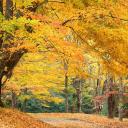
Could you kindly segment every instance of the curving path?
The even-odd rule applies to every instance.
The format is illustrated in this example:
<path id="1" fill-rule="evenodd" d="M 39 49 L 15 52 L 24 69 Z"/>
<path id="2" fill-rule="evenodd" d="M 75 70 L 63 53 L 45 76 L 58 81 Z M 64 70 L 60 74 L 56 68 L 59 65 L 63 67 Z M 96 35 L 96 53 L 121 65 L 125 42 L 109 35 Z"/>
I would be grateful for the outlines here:
<path id="1" fill-rule="evenodd" d="M 90 122 L 86 122 L 78 119 L 66 118 L 59 118 L 61 119 L 57 118 L 44 118 L 39 120 L 42 121 L 46 123 L 50 124 L 57 127 L 70 128 L 108 128 L 104 126 L 102 126 L 102 125 Z"/>
<path id="2" fill-rule="evenodd" d="M 38 120 L 39 120 L 48 124 L 52 124 L 50 125 L 55 126 L 59 128 L 128 128 L 128 120 L 126 119 L 125 118 L 123 122 L 120 122 L 117 118 L 113 119 L 108 119 L 107 117 L 98 115 L 94 115 L 81 113 L 40 113 L 36 114 L 30 114 L 30 115 Z"/>

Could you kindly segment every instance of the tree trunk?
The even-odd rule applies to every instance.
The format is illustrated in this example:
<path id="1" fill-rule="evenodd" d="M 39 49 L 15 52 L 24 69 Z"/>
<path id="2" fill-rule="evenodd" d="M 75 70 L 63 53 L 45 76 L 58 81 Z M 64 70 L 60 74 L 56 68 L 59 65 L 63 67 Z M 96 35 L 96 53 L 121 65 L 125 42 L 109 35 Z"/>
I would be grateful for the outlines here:
<path id="1" fill-rule="evenodd" d="M 1 97 L 2 97 L 2 86 L 0 84 L 0 107 L 4 107 Z"/>
<path id="2" fill-rule="evenodd" d="M 115 106 L 115 99 L 114 94 L 110 94 L 108 98 L 108 118 L 114 118 Z M 113 87 L 113 78 L 110 78 L 109 83 L 108 87 L 109 85 L 109 92 L 108 93 L 112 91 Z"/>
<path id="3" fill-rule="evenodd" d="M 123 94 L 124 90 L 122 78 L 120 78 L 119 92 L 119 102 L 118 111 L 119 115 L 117 116 L 119 116 L 119 120 L 122 121 L 123 121 L 123 107 L 122 109 L 123 103 Z"/>
<path id="4" fill-rule="evenodd" d="M 72 84 L 76 91 L 77 105 L 77 110 L 78 112 L 82 112 L 82 81 L 83 83 L 82 79 L 81 79 L 78 77 L 77 77 L 73 79 L 73 84 Z"/>
<path id="5" fill-rule="evenodd" d="M 99 96 L 100 94 L 100 79 L 97 79 L 97 83 L 96 92 L 96 96 Z"/>
<path id="6" fill-rule="evenodd" d="M 6 19 L 12 19 L 13 17 L 13 0 L 6 0 L 6 10 L 5 15 Z"/>
<path id="7" fill-rule="evenodd" d="M 100 79 L 101 71 L 101 66 L 98 62 L 98 77 L 96 81 L 96 88 L 95 97 L 102 95 L 101 94 L 101 86 L 100 88 L 101 82 L 101 77 Z M 95 110 L 96 114 L 100 114 L 102 108 L 101 107 L 101 102 L 97 101 L 95 101 Z"/>
<path id="8" fill-rule="evenodd" d="M 4 105 L 2 101 L 2 84 L 0 79 L 0 107 L 4 107 Z"/>
<path id="9" fill-rule="evenodd" d="M 115 103 L 112 93 L 108 98 L 108 118 L 114 118 L 114 115 L 115 105 L 114 105 Z"/>
<path id="10" fill-rule="evenodd" d="M 0 11 L 3 15 L 3 0 L 0 0 Z"/>
<path id="11" fill-rule="evenodd" d="M 2 83 L 0 78 L 0 107 L 4 107 L 1 97 L 2 95 Z M 3 0 L 0 0 L 0 11 L 3 15 Z M 1 39 L 0 37 L 0 48 L 1 48 L 3 41 L 2 37 Z"/>
<path id="12" fill-rule="evenodd" d="M 12 108 L 16 108 L 17 103 L 16 98 L 16 93 L 12 91 Z"/>
<path id="13" fill-rule="evenodd" d="M 77 105 L 79 114 L 81 111 L 82 113 L 82 108 L 81 110 L 82 104 L 82 98 L 81 91 L 82 93 L 81 88 L 81 80 L 79 80 L 79 86 L 77 90 Z"/>
<path id="14" fill-rule="evenodd" d="M 100 86 L 101 82 L 100 78 L 101 72 L 101 66 L 98 62 L 98 76 L 97 83 L 96 92 L 96 96 L 102 95 L 101 94 L 101 90 Z"/>
<path id="15" fill-rule="evenodd" d="M 73 94 L 72 99 L 72 105 L 71 112 L 74 113 L 75 113 L 76 109 L 75 105 L 76 103 L 76 94 Z"/>
<path id="16" fill-rule="evenodd" d="M 69 110 L 67 109 L 69 109 L 68 98 L 68 77 L 69 76 L 65 75 L 65 111 L 67 114 Z"/>
<path id="17" fill-rule="evenodd" d="M 3 13 L 3 0 L 0 0 L 0 11 L 2 15 Z M 1 36 L 0 39 L 0 49 L 2 45 L 3 44 L 3 40 Z M 1 33 L 0 33 L 0 34 L 4 35 Z"/>

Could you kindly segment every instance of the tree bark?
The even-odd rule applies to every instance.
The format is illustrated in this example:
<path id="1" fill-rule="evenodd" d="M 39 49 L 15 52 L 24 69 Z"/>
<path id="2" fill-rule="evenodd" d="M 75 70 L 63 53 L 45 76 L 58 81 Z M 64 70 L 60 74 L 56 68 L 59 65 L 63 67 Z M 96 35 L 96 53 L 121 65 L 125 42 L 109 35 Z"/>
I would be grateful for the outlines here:
<path id="1" fill-rule="evenodd" d="M 120 79 L 119 92 L 119 102 L 118 111 L 119 115 L 117 116 L 119 116 L 119 120 L 122 121 L 123 121 L 123 107 L 122 109 L 123 103 L 123 95 L 124 89 L 123 85 L 122 76 Z"/>
<path id="2" fill-rule="evenodd" d="M 99 96 L 100 94 L 100 79 L 98 77 L 97 81 L 96 94 L 96 96 Z"/>
<path id="3" fill-rule="evenodd" d="M 16 94 L 13 90 L 12 93 L 12 108 L 16 108 L 17 103 L 16 98 Z"/>
<path id="4" fill-rule="evenodd" d="M 4 105 L 2 101 L 2 83 L 0 79 L 0 107 L 4 107 Z"/>
<path id="5" fill-rule="evenodd" d="M 3 15 L 3 0 L 0 0 L 0 11 Z"/>
<path id="6" fill-rule="evenodd" d="M 8 20 L 13 18 L 13 0 L 6 0 L 6 9 L 5 16 L 7 20 L 8 18 Z"/>
<path id="7" fill-rule="evenodd" d="M 3 13 L 3 0 L 0 0 L 0 11 L 2 15 Z M 2 37 L 0 37 L 0 48 L 1 48 L 3 41 Z M 0 33 L 0 34 L 4 35 L 1 33 Z"/>
<path id="8" fill-rule="evenodd" d="M 114 109 L 115 105 L 114 107 L 114 101 L 112 93 L 111 96 L 108 97 L 108 118 L 114 118 Z"/>
<path id="9" fill-rule="evenodd" d="M 115 106 L 115 99 L 114 94 L 110 94 L 108 98 L 108 118 L 114 118 Z M 113 78 L 110 78 L 109 83 L 108 87 L 109 85 L 109 92 L 108 93 L 112 91 L 113 89 L 112 85 L 113 87 Z"/>
<path id="10" fill-rule="evenodd" d="M 73 79 L 73 87 L 74 87 L 76 91 L 77 105 L 77 110 L 78 112 L 82 112 L 82 79 L 81 79 L 78 77 L 77 77 Z"/>
<path id="11" fill-rule="evenodd" d="M 76 105 L 75 107 L 76 101 L 76 96 L 75 92 L 72 96 L 72 105 L 71 112 L 74 113 L 76 112 Z"/>
<path id="12" fill-rule="evenodd" d="M 101 94 L 101 90 L 100 86 L 101 82 L 100 76 L 101 72 L 101 66 L 98 62 L 98 76 L 96 84 L 96 91 L 95 96 L 100 96 Z M 99 101 L 95 101 L 95 108 L 96 114 L 99 114 L 101 111 L 101 103 Z"/>
<path id="13" fill-rule="evenodd" d="M 81 91 L 82 93 L 81 86 L 81 80 L 79 80 L 79 84 L 77 90 L 77 105 L 79 114 L 81 111 L 82 113 L 82 96 Z"/>
<path id="14" fill-rule="evenodd" d="M 98 74 L 97 85 L 96 92 L 97 94 L 95 95 L 99 95 L 97 96 L 101 95 L 101 93 L 100 90 L 101 92 L 100 86 L 101 82 L 100 84 L 101 80 L 100 81 L 101 70 L 101 66 L 98 62 Z"/>
<path id="15" fill-rule="evenodd" d="M 65 75 L 65 112 L 68 113 L 69 112 L 69 108 L 68 97 L 68 77 L 66 73 Z"/>
<path id="16" fill-rule="evenodd" d="M 0 78 L 0 107 L 3 107 L 4 106 L 1 98 L 2 94 L 2 83 Z M 0 11 L 3 15 L 3 0 L 0 0 Z M 3 41 L 2 37 L 1 39 L 0 37 L 0 48 L 1 48 Z"/>

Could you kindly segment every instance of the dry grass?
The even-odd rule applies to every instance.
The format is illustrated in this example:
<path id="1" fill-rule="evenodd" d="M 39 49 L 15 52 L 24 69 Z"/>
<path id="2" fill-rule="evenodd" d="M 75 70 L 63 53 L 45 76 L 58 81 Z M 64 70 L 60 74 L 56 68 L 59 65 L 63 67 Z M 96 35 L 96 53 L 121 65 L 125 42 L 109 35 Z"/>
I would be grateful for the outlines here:
<path id="1" fill-rule="evenodd" d="M 28 115 L 18 111 L 18 110 L 5 109 L 1 108 L 0 109 L 0 128 L 56 128 L 48 124 L 38 121 L 37 120 L 33 118 Z"/>
<path id="2" fill-rule="evenodd" d="M 57 126 L 64 128 L 128 128 L 128 120 L 126 119 L 122 122 L 118 121 L 118 119 L 109 119 L 103 116 L 93 115 L 84 114 L 80 114 L 74 113 L 75 114 L 67 113 L 69 114 L 65 113 L 43 113 L 38 114 L 30 114 L 34 117 L 38 119 L 40 119 L 44 120 L 48 119 L 50 120 L 51 118 L 50 124 L 54 124 L 52 125 Z M 58 120 L 62 119 L 61 120 L 61 121 Z M 67 121 L 68 120 L 70 121 Z"/>

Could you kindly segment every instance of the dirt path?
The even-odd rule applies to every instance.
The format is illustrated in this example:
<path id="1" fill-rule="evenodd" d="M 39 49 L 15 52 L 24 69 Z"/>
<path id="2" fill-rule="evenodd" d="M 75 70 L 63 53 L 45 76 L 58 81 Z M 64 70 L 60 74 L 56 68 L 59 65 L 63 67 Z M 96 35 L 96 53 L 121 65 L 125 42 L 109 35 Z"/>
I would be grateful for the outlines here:
<path id="1" fill-rule="evenodd" d="M 69 128 L 106 128 L 106 127 L 99 124 L 95 124 L 91 122 L 86 122 L 78 119 L 64 118 L 59 118 L 61 119 L 55 118 L 42 118 L 44 119 L 39 119 L 42 121 L 49 124 L 60 127 Z"/>
<path id="2" fill-rule="evenodd" d="M 94 115 L 81 113 L 41 113 L 33 114 L 31 113 L 30 115 L 38 120 L 39 120 L 48 124 L 50 124 L 59 128 L 128 128 L 128 120 L 126 119 L 125 118 L 123 122 L 120 122 L 117 118 L 113 119 L 108 119 L 107 117 L 98 115 Z"/>

